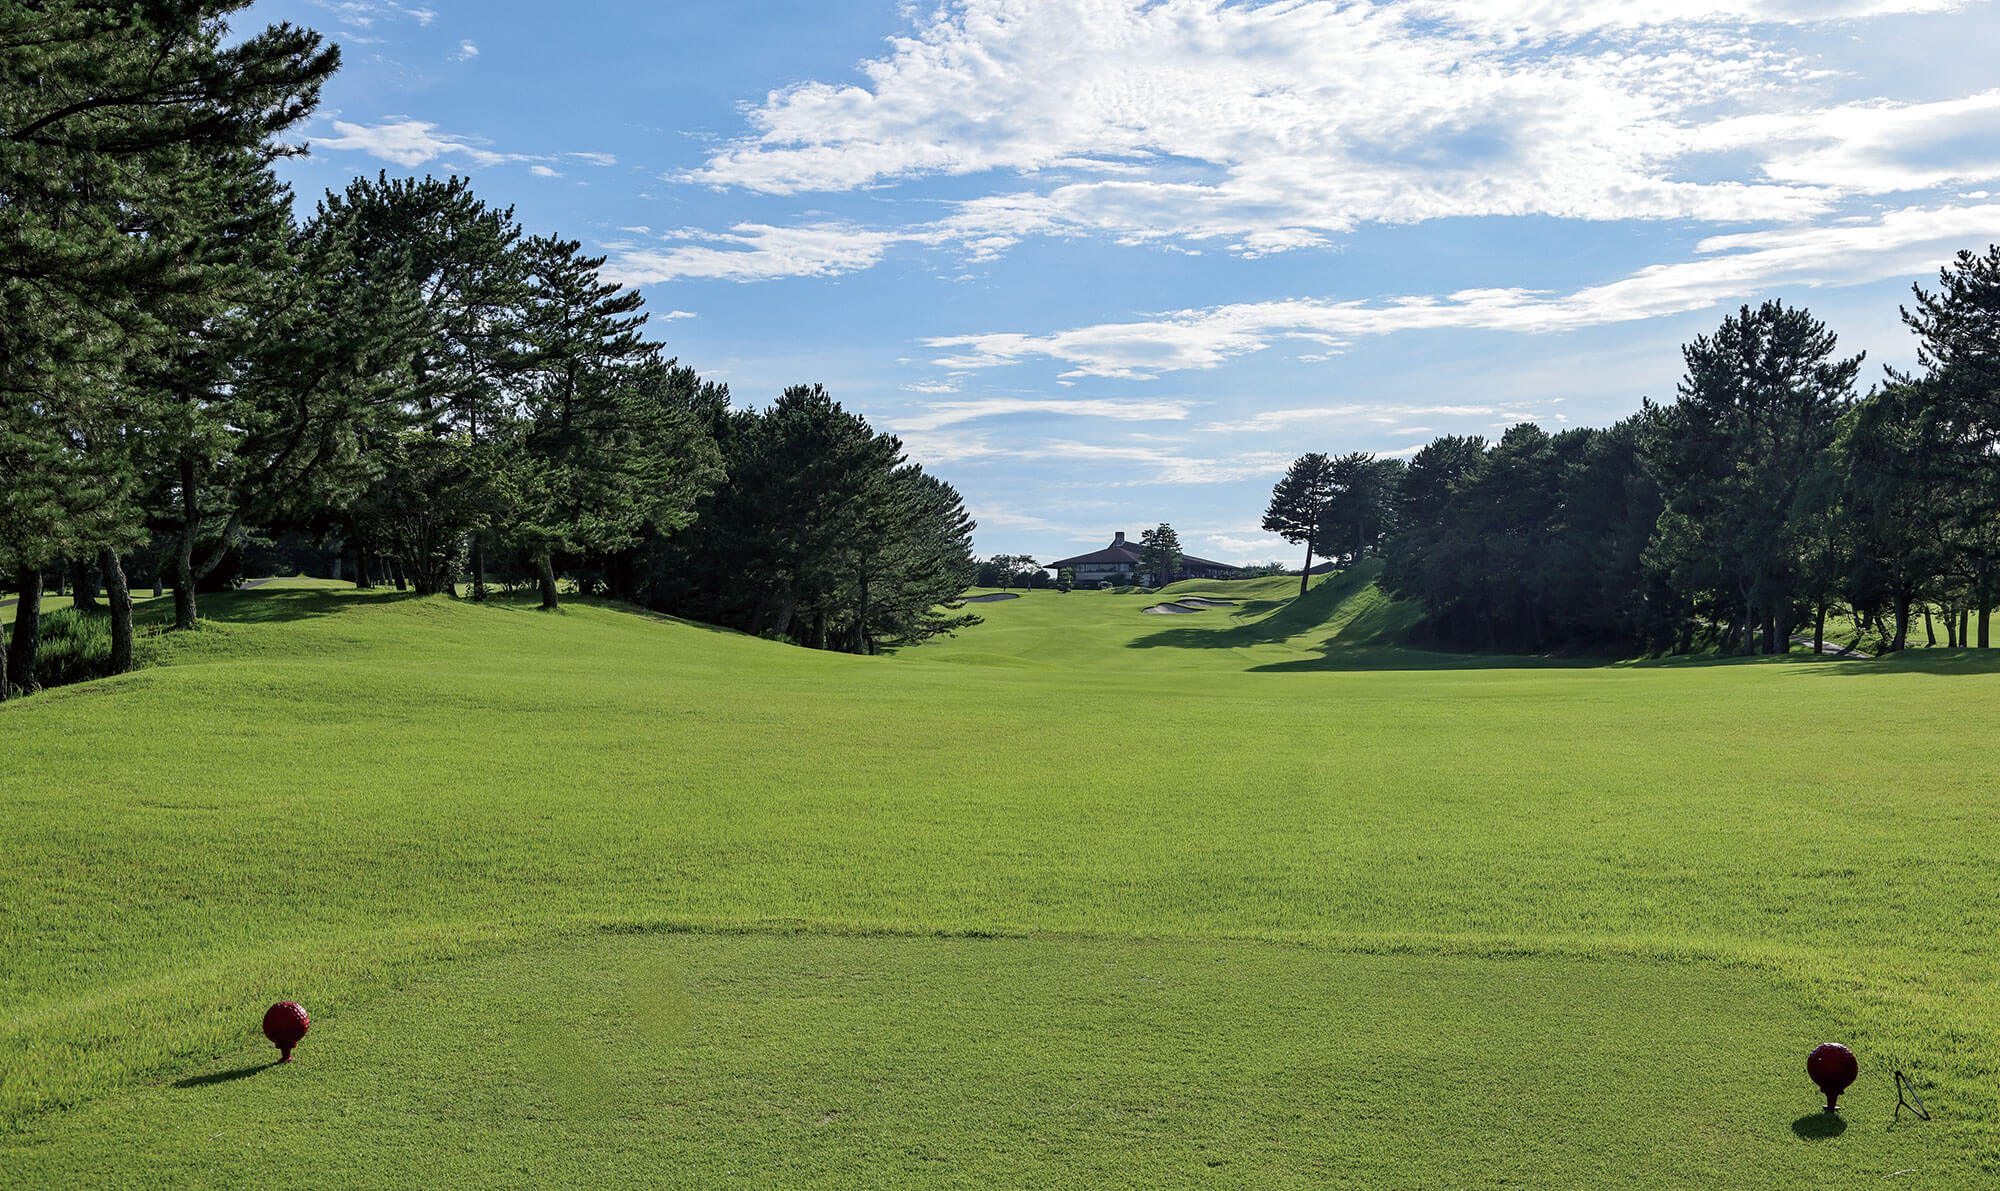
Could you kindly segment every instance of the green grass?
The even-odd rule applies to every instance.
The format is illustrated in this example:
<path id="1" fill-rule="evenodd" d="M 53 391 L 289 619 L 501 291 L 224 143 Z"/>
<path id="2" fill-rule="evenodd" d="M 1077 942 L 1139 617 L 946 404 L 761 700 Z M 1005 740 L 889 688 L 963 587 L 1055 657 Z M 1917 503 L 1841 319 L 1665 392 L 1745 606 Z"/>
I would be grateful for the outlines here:
<path id="1" fill-rule="evenodd" d="M 1242 604 L 1174 618 L 1141 614 L 1157 595 L 1041 592 L 976 608 L 985 624 L 889 659 L 826 655 L 579 602 L 564 615 L 290 584 L 208 601 L 204 630 L 167 638 L 169 664 L 1 706 L 0 1185 L 791 1185 L 1877 1186 L 1986 1186 L 2000 1173 L 2000 988 L 1990 942 L 2000 931 L 1993 663 L 1973 650 L 1886 662 L 1524 666 L 1391 649 L 1400 620 L 1362 574 L 1328 579 L 1296 605 L 1294 579 L 1183 586 Z M 1840 1136 L 1820 1137 L 1802 1055 L 1829 1036 L 1855 1045 L 1865 1069 Z M 293 1066 L 266 1070 L 256 1018 L 279 998 L 305 1001 L 316 1023 Z M 1940 1119 L 1892 1127 L 1891 1066 L 1917 1074 Z"/>

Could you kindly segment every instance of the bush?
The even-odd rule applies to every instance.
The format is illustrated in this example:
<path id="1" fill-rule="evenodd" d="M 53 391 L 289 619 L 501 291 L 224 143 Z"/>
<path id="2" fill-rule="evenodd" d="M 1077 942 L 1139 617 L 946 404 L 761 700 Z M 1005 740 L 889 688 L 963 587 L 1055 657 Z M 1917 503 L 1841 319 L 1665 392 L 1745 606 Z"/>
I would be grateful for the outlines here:
<path id="1" fill-rule="evenodd" d="M 73 607 L 43 613 L 40 618 L 36 657 L 36 680 L 42 687 L 53 687 L 104 676 L 110 673 L 111 637 L 109 615 L 77 612 Z"/>

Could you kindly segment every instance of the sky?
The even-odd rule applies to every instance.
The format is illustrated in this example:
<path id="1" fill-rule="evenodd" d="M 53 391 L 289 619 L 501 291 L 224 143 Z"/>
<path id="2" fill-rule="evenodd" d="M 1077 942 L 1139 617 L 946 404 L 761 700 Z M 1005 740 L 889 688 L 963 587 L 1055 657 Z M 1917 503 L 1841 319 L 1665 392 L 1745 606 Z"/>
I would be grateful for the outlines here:
<path id="1" fill-rule="evenodd" d="M 238 29 L 289 20 L 339 42 L 344 64 L 301 134 L 311 153 L 280 166 L 304 210 L 357 175 L 461 175 L 533 233 L 559 233 L 606 257 L 605 274 L 645 292 L 653 338 L 747 406 L 764 406 L 788 384 L 817 381 L 965 496 L 980 554 L 1025 553 L 1046 561 L 1169 522 L 1190 554 L 1237 563 L 1298 560 L 1298 550 L 1258 528 L 1274 482 L 1301 452 L 1410 454 L 1438 435 L 1607 425 L 1675 392 L 1684 345 L 1743 305 L 1775 298 L 1814 311 L 1874 378 L 1915 358 L 1897 309 L 1955 255 L 2000 241 L 2000 11 L 1995 0 L 1086 0 L 611 2 L 607 0 L 260 0 L 237 18 Z"/>

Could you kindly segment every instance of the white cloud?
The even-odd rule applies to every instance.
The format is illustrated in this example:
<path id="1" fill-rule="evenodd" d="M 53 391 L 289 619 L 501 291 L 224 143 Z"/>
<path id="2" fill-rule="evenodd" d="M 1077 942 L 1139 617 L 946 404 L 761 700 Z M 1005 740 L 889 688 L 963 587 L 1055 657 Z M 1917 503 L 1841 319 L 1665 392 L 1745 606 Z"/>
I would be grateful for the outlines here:
<path id="1" fill-rule="evenodd" d="M 918 238 L 909 233 L 863 229 L 844 224 L 826 223 L 787 227 L 742 222 L 727 233 L 707 233 L 685 228 L 662 238 L 677 242 L 664 249 L 633 249 L 613 255 L 604 270 L 607 277 L 627 285 L 654 284 L 680 278 L 758 281 L 784 277 L 826 277 L 868 268 L 878 262 L 890 245 Z"/>
<path id="2" fill-rule="evenodd" d="M 990 452 L 1028 461 L 1059 460 L 1124 466 L 1119 471 L 1127 478 L 1106 480 L 1107 485 L 1160 484 L 1186 485 L 1227 483 L 1283 473 L 1294 457 L 1286 453 L 1265 451 L 1236 453 L 1226 458 L 1193 457 L 1160 447 L 1094 443 L 1071 440 L 1048 439 L 1015 449 L 997 448 Z"/>
<path id="3" fill-rule="evenodd" d="M 601 167 L 615 166 L 618 161 L 617 157 L 610 153 L 590 151 L 572 151 L 563 155 L 579 160 L 591 165 Z"/>
<path id="4" fill-rule="evenodd" d="M 947 6 L 862 69 L 864 86 L 811 82 L 773 93 L 749 114 L 755 133 L 717 150 L 688 180 L 775 193 L 847 189 L 926 175 L 1070 173 L 1084 177 L 968 201 L 959 216 L 969 226 L 992 225 L 1000 242 L 1034 232 L 1095 229 L 1134 239 L 1222 239 L 1246 256 L 1317 245 L 1359 223 L 1495 214 L 1541 214 L 1572 218 L 1802 219 L 1824 211 L 1849 184 L 1833 170 L 1767 170 L 1767 181 L 1682 175 L 1677 168 L 1717 110 L 1768 108 L 1777 87 L 1796 84 L 1811 71 L 1753 27 L 1958 7 L 1949 0 L 1771 0 L 1750 4 L 1709 0 L 1405 0 L 1379 3 L 1061 0 L 967 0 Z"/>
<path id="5" fill-rule="evenodd" d="M 548 166 L 538 164 L 530 167 L 530 173 L 538 177 L 551 178 L 557 178 L 564 177 L 561 173 Z"/>
<path id="6" fill-rule="evenodd" d="M 462 62 L 476 58 L 480 52 L 477 46 L 470 40 L 462 40 L 458 50 L 453 56 L 454 60 Z"/>
<path id="7" fill-rule="evenodd" d="M 1287 339 L 1334 343 L 1408 330 L 1453 328 L 1541 333 L 1676 314 L 1749 297 L 1779 285 L 1817 287 L 1923 274 L 1968 244 L 1985 244 L 2000 227 L 2000 204 L 1899 210 L 1865 221 L 1710 237 L 1698 245 L 1699 258 L 1646 268 L 1619 280 L 1559 296 L 1519 289 L 1464 290 L 1447 295 L 1344 302 L 1299 299 L 1237 304 L 1168 313 L 1145 321 L 1094 325 L 1041 335 L 1005 332 L 926 339 L 930 347 L 964 349 L 935 363 L 962 372 L 1045 357 L 1070 366 L 1064 377 L 1094 376 L 1139 379 L 1170 371 L 1212 368 Z"/>
<path id="8" fill-rule="evenodd" d="M 971 421 L 994 417 L 1023 414 L 1045 416 L 1087 417 L 1123 421 L 1184 420 L 1196 403 L 1183 400 L 1130 401 L 1111 399 L 1054 399 L 994 397 L 954 402 L 936 402 L 928 405 L 929 413 L 900 418 L 891 425 L 898 430 L 927 431 Z"/>
<path id="9" fill-rule="evenodd" d="M 544 160 L 533 155 L 500 153 L 458 137 L 438 133 L 434 123 L 403 118 L 393 118 L 373 127 L 336 120 L 331 122 L 338 136 L 314 140 L 315 147 L 360 151 L 411 169 L 450 153 L 461 153 L 481 166 Z"/>
<path id="10" fill-rule="evenodd" d="M 960 431 L 920 429 L 908 432 L 896 430 L 909 457 L 927 466 L 1001 462 L 1037 464 L 1060 463 L 1064 472 L 1073 475 L 1085 468 L 1099 487 L 1121 487 L 1152 484 L 1193 485 L 1228 483 L 1282 474 L 1294 457 L 1288 453 L 1268 451 L 1235 452 L 1224 458 L 1195 456 L 1164 446 L 1135 442 L 1101 443 L 1055 438 L 998 441 L 984 434 Z"/>
<path id="11" fill-rule="evenodd" d="M 1190 543 L 1203 547 L 1197 554 L 1213 551 L 1222 560 L 1237 565 L 1258 565 L 1280 562 L 1295 568 L 1299 566 L 1303 555 L 1301 549 L 1274 535 L 1213 533 L 1201 535 L 1189 535 Z"/>
<path id="12" fill-rule="evenodd" d="M 2000 88 L 1957 99 L 1921 104 L 1859 103 L 1806 112 L 1751 115 L 1721 121 L 1699 133 L 1697 147 L 1722 151 L 1763 146 L 1768 154 L 1759 167 L 1765 176 L 1781 183 L 1840 188 L 1868 194 L 1927 189 L 2000 177 Z"/>
<path id="13" fill-rule="evenodd" d="M 434 10 L 418 7 L 410 7 L 387 0 L 311 0 L 316 7 L 332 12 L 345 22 L 363 28 L 371 27 L 377 20 L 403 18 L 412 20 L 421 26 L 429 26 L 437 15 Z"/>
<path id="14" fill-rule="evenodd" d="M 1200 428 L 1206 433 L 1267 433 L 1299 426 L 1325 426 L 1345 423 L 1366 422 L 1386 425 L 1412 417 L 1495 418 L 1511 423 L 1544 418 L 1536 404 L 1510 402 L 1486 404 L 1434 404 L 1352 403 L 1335 406 L 1263 410 L 1238 420 L 1214 422 Z M 1384 432 L 1393 435 L 1433 432 L 1430 427 L 1408 427 Z"/>
<path id="15" fill-rule="evenodd" d="M 1830 214 L 1849 196 L 2000 177 L 2000 99 L 1993 93 L 1926 105 L 1815 104 L 1828 71 L 1800 58 L 1793 27 L 1976 7 L 1988 0 L 1174 0 L 957 0 L 922 18 L 881 57 L 860 63 L 861 85 L 809 82 L 771 93 L 749 113 L 752 134 L 724 144 L 680 180 L 777 194 L 875 187 L 928 176 L 991 175 L 987 193 L 953 202 L 947 218 L 894 231 L 853 228 L 854 235 L 958 249 L 973 261 L 990 260 L 1029 236 L 1093 236 L 1191 251 L 1209 243 L 1245 257 L 1329 246 L 1359 225 L 1492 215 L 1802 222 Z M 849 258 L 869 268 L 880 252 Z M 784 275 L 751 268 L 737 277 Z"/>
<path id="16" fill-rule="evenodd" d="M 1097 527 L 1069 525 L 1051 521 L 1040 515 L 1022 512 L 1009 506 L 981 504 L 968 504 L 968 510 L 981 529 L 990 530 L 1000 529 L 1055 536 L 1071 541 L 1096 540 L 1104 536 Z"/>
<path id="17" fill-rule="evenodd" d="M 650 313 L 653 319 L 667 321 L 689 319 L 698 317 L 695 312 L 675 309 L 662 312 L 655 311 Z"/>

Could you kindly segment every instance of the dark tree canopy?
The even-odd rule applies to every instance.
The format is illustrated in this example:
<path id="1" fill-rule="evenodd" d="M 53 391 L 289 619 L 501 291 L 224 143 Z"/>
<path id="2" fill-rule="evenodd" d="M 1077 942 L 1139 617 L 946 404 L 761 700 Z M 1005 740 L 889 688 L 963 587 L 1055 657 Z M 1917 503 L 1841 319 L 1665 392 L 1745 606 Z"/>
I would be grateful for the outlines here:
<path id="1" fill-rule="evenodd" d="M 1261 525 L 1262 529 L 1294 544 L 1305 545 L 1306 553 L 1301 575 L 1301 596 L 1307 591 L 1313 559 L 1319 551 L 1320 536 L 1328 508 L 1337 491 L 1334 467 L 1331 460 L 1322 453 L 1308 453 L 1295 460 L 1275 487 Z"/>

